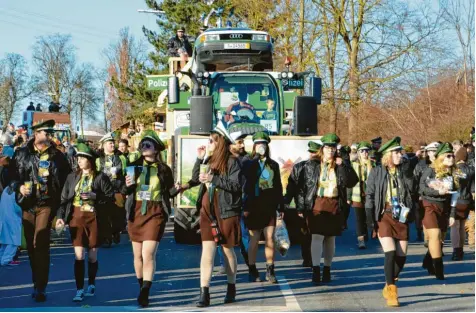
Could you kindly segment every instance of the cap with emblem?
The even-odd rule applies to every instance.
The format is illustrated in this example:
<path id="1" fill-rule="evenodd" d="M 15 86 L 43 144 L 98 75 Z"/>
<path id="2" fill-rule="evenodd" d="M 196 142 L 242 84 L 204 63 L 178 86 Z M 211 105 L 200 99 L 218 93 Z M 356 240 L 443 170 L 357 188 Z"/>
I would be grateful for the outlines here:
<path id="1" fill-rule="evenodd" d="M 43 130 L 48 132 L 52 132 L 54 131 L 55 121 L 51 119 L 52 120 L 41 121 L 30 127 L 32 131 L 41 131 Z"/>
<path id="2" fill-rule="evenodd" d="M 437 142 L 433 142 L 431 143 L 425 147 L 425 150 L 428 151 L 436 151 L 440 145 L 441 144 Z"/>
<path id="3" fill-rule="evenodd" d="M 308 144 L 308 152 L 315 153 L 319 151 L 319 150 L 322 146 L 319 144 L 313 141 L 309 141 Z"/>
<path id="4" fill-rule="evenodd" d="M 165 150 L 165 146 L 164 144 L 161 140 L 158 135 L 154 130 L 149 129 L 142 131 L 141 144 L 144 140 L 149 139 L 156 143 L 158 147 L 158 151 L 161 151 Z"/>
<path id="5" fill-rule="evenodd" d="M 403 147 L 401 145 L 401 138 L 399 137 L 394 137 L 394 138 L 384 144 L 378 151 L 380 153 L 385 154 L 392 151 L 398 151 L 402 150 Z"/>
<path id="6" fill-rule="evenodd" d="M 436 156 L 438 157 L 440 155 L 447 153 L 453 153 L 453 146 L 448 142 L 444 142 L 446 143 L 441 144 L 436 151 Z"/>
<path id="7" fill-rule="evenodd" d="M 362 141 L 358 144 L 357 149 L 358 150 L 370 150 L 372 147 L 370 143 L 366 141 Z"/>
<path id="8" fill-rule="evenodd" d="M 113 141 L 113 142 L 115 141 L 114 136 L 115 135 L 111 132 L 108 133 L 102 137 L 99 141 L 100 144 L 101 142 L 101 144 L 109 141 Z"/>
<path id="9" fill-rule="evenodd" d="M 377 137 L 370 140 L 372 141 L 370 142 L 375 143 L 381 143 L 382 141 L 382 137 Z"/>
<path id="10" fill-rule="evenodd" d="M 270 143 L 271 141 L 271 140 L 268 134 L 262 131 L 259 131 L 254 134 L 252 138 L 254 144 L 259 143 Z"/>
<path id="11" fill-rule="evenodd" d="M 324 146 L 336 146 L 339 144 L 340 140 L 340 138 L 334 133 L 329 133 L 322 136 L 321 141 L 322 142 Z"/>
<path id="12" fill-rule="evenodd" d="M 220 135 L 225 138 L 226 141 L 233 144 L 235 143 L 234 139 L 231 137 L 224 125 L 222 121 L 219 121 L 214 129 L 209 132 L 211 133 L 215 133 Z"/>
<path id="13" fill-rule="evenodd" d="M 86 157 L 87 158 L 94 159 L 97 157 L 95 152 L 87 145 L 83 143 L 79 143 L 76 148 L 77 152 L 76 156 Z"/>

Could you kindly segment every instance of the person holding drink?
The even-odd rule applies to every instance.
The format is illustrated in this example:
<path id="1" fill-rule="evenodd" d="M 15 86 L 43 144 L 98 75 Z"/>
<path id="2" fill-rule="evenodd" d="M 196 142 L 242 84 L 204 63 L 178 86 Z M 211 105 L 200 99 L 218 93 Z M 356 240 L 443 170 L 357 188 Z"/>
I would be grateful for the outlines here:
<path id="1" fill-rule="evenodd" d="M 76 294 L 72 300 L 76 302 L 82 302 L 85 296 L 94 296 L 96 291 L 95 280 L 98 269 L 98 263 L 97 256 L 101 241 L 104 237 L 100 235 L 103 225 L 108 223 L 108 219 L 109 207 L 114 200 L 114 194 L 112 186 L 108 177 L 103 173 L 97 171 L 95 161 L 96 155 L 92 149 L 83 143 L 77 145 L 77 155 L 78 171 L 70 174 L 67 179 L 62 191 L 61 198 L 61 205 L 57 214 L 56 229 L 60 230 L 64 228 L 65 224 L 69 224 L 70 233 L 75 255 L 74 272 L 76 284 Z M 84 292 L 85 256 L 86 249 L 88 253 L 88 288 Z"/>
<path id="2" fill-rule="evenodd" d="M 423 260 L 423 267 L 427 269 L 430 275 L 435 275 L 438 280 L 444 280 L 444 270 L 442 254 L 442 234 L 446 233 L 448 226 L 452 227 L 455 222 L 456 207 L 458 196 L 457 191 L 459 188 L 459 179 L 456 178 L 456 174 L 455 156 L 453 152 L 453 146 L 449 143 L 443 143 L 438 148 L 435 155 L 436 159 L 423 173 L 420 180 L 420 193 L 425 211 L 422 223 L 428 234 L 429 239 L 428 246 L 428 251 Z"/>
<path id="3" fill-rule="evenodd" d="M 10 164 L 9 172 L 12 176 L 12 185 L 17 195 L 17 202 L 22 209 L 22 220 L 32 274 L 32 278 L 34 289 L 32 296 L 37 302 L 44 302 L 46 298 L 46 287 L 48 282 L 50 259 L 50 234 L 51 224 L 60 204 L 61 192 L 67 177 L 71 170 L 66 157 L 52 145 L 51 140 L 54 133 L 55 120 L 48 120 L 37 123 L 31 127 L 35 137 L 27 142 L 25 147 L 20 148 L 16 151 Z"/>
<path id="4" fill-rule="evenodd" d="M 160 153 L 166 148 L 154 130 L 143 130 L 139 146 L 142 156 L 128 167 L 126 171 L 126 191 L 127 197 L 125 205 L 127 215 L 129 236 L 132 243 L 135 273 L 139 283 L 140 291 L 137 300 L 140 307 L 147 307 L 149 303 L 149 295 L 156 267 L 156 256 L 159 243 L 164 233 L 167 220 L 171 209 L 170 198 L 178 193 L 174 186 L 173 176 L 170 167 L 165 164 Z"/>
<path id="5" fill-rule="evenodd" d="M 230 146 L 234 141 L 220 121 L 215 129 L 211 131 L 209 139 L 208 150 L 210 156 L 206 156 L 207 147 L 201 145 L 197 151 L 198 156 L 192 172 L 192 178 L 186 185 L 182 186 L 182 190 L 200 185 L 197 201 L 197 207 L 200 211 L 200 226 L 202 245 L 202 251 L 200 267 L 200 295 L 196 307 L 206 307 L 210 305 L 210 296 L 209 289 L 217 245 L 222 245 L 225 258 L 225 266 L 227 277 L 227 290 L 224 303 L 231 303 L 235 301 L 236 293 L 236 286 L 237 260 L 234 247 L 240 245 L 240 219 L 242 208 L 242 183 L 241 166 L 239 160 L 231 155 Z"/>
<path id="6" fill-rule="evenodd" d="M 280 173 L 279 164 L 270 157 L 270 151 L 269 144 L 271 140 L 267 133 L 263 132 L 258 132 L 253 135 L 253 150 L 251 154 L 252 160 L 245 162 L 243 166 L 244 175 L 246 181 L 244 191 L 244 212 L 245 224 L 249 230 L 250 238 L 248 251 L 249 265 L 249 282 L 257 282 L 261 281 L 256 265 L 256 259 L 259 241 L 262 232 L 264 232 L 265 241 L 266 271 L 266 281 L 273 283 L 277 283 L 274 267 L 274 232 L 276 225 L 276 216 L 278 211 L 283 212 L 284 206 L 283 190 Z"/>

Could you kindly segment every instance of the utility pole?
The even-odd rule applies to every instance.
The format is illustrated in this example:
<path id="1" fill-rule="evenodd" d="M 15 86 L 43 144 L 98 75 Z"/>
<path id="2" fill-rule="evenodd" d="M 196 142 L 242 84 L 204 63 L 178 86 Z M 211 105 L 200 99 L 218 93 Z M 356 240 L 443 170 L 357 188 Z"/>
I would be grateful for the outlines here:
<path id="1" fill-rule="evenodd" d="M 304 70 L 303 66 L 304 38 L 304 28 L 305 8 L 305 0 L 300 0 L 300 7 L 299 36 L 299 54 L 298 71 L 301 72 Z"/>

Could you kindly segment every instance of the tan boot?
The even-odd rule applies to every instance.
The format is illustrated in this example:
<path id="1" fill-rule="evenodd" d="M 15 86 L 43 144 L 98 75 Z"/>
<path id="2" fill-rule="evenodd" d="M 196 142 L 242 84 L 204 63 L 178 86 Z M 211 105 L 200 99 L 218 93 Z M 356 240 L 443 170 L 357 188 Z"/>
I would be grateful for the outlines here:
<path id="1" fill-rule="evenodd" d="M 387 297 L 388 295 L 387 302 L 387 306 L 392 307 L 398 307 L 399 305 L 397 287 L 394 285 L 388 285 L 387 288 Z"/>
<path id="2" fill-rule="evenodd" d="M 387 301 L 388 297 L 387 284 L 386 283 L 382 291 L 382 294 L 385 300 L 386 299 Z"/>

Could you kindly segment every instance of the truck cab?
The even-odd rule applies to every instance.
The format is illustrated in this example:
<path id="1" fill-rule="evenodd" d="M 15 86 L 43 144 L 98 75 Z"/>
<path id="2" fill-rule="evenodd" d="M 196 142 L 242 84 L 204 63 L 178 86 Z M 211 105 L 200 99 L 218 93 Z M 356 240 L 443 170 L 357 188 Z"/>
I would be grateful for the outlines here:
<path id="1" fill-rule="evenodd" d="M 51 119 L 55 121 L 55 137 L 62 142 L 65 137 L 69 142 L 72 136 L 71 129 L 71 122 L 70 115 L 66 113 L 53 112 L 24 111 L 23 114 L 22 123 L 27 126 L 27 131 L 30 138 L 32 135 L 31 126 L 41 121 L 45 121 Z"/>

